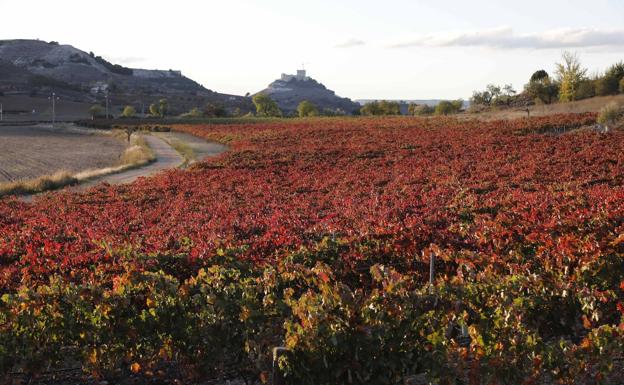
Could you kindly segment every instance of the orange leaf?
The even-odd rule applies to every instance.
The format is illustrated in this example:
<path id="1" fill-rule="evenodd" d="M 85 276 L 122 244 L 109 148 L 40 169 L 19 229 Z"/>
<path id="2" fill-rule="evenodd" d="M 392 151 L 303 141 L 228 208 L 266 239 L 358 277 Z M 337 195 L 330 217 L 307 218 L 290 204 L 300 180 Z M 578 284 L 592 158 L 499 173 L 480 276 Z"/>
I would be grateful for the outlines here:
<path id="1" fill-rule="evenodd" d="M 130 370 L 134 373 L 136 374 L 140 372 L 141 370 L 141 366 L 140 364 L 135 362 L 130 366 Z"/>

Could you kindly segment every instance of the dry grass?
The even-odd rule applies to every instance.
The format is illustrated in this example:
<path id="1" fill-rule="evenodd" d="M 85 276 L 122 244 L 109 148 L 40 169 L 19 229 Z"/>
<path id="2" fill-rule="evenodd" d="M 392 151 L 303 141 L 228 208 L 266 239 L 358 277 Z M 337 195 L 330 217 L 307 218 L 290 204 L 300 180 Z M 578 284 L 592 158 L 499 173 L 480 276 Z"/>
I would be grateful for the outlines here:
<path id="1" fill-rule="evenodd" d="M 598 97 L 567 103 L 559 103 L 547 105 L 537 105 L 529 107 L 531 116 L 540 116 L 564 113 L 572 113 L 599 112 L 606 104 L 613 103 L 624 104 L 624 95 L 610 96 Z M 524 117 L 528 116 L 526 111 L 521 109 L 500 109 L 502 110 L 489 111 L 475 114 L 467 113 L 462 116 L 468 118 L 474 118 L 487 120 L 510 119 Z"/>
<path id="2" fill-rule="evenodd" d="M 121 156 L 119 161 L 119 165 L 131 166 L 135 167 L 144 165 L 150 163 L 156 159 L 155 155 L 148 145 L 144 138 L 141 136 L 133 135 L 131 142 L 131 146 L 127 148 Z"/>
<path id="3" fill-rule="evenodd" d="M 186 166 L 195 162 L 197 158 L 194 150 L 187 144 L 179 140 L 175 139 L 172 139 L 167 141 L 169 145 L 175 149 L 184 159 L 184 163 L 183 166 Z"/>
<path id="4" fill-rule="evenodd" d="M 52 175 L 42 176 L 35 179 L 12 182 L 0 184 L 0 196 L 11 195 L 20 195 L 38 193 L 61 188 L 66 186 L 75 184 L 79 181 L 77 177 L 66 171 L 59 171 Z"/>

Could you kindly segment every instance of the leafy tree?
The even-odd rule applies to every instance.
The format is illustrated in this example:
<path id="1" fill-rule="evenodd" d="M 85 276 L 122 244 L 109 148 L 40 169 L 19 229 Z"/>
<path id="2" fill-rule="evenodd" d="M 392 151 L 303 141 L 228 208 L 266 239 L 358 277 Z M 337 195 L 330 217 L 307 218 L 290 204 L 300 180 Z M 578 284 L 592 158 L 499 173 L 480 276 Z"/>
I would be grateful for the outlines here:
<path id="1" fill-rule="evenodd" d="M 596 95 L 598 82 L 593 80 L 585 79 L 579 83 L 578 89 L 576 95 L 576 100 L 580 100 L 595 97 Z"/>
<path id="2" fill-rule="evenodd" d="M 149 109 L 150 115 L 155 117 L 160 116 L 158 105 L 154 103 L 152 103 L 151 105 L 150 103 Z"/>
<path id="3" fill-rule="evenodd" d="M 167 99 L 160 99 L 159 102 L 158 108 L 159 116 L 164 117 L 168 111 L 168 103 Z"/>
<path id="4" fill-rule="evenodd" d="M 567 51 L 562 54 L 562 63 L 556 63 L 556 69 L 557 77 L 560 84 L 559 98 L 561 102 L 568 102 L 576 100 L 579 86 L 586 77 L 587 69 L 582 68 L 580 61 L 577 55 Z"/>
<path id="5" fill-rule="evenodd" d="M 99 104 L 94 104 L 96 105 L 92 105 L 89 109 L 89 114 L 91 115 L 91 119 L 93 120 L 96 118 L 94 117 L 100 116 L 102 115 L 104 111 L 103 107 Z"/>
<path id="6" fill-rule="evenodd" d="M 501 87 L 493 84 L 490 84 L 486 86 L 487 91 L 491 94 L 492 100 L 492 101 L 500 97 L 502 93 Z"/>
<path id="7" fill-rule="evenodd" d="M 128 118 L 134 117 L 136 115 L 136 111 L 134 107 L 129 105 L 128 105 L 124 107 L 122 114 L 123 117 Z"/>
<path id="8" fill-rule="evenodd" d="M 318 108 L 312 103 L 306 100 L 304 100 L 298 105 L 297 110 L 299 117 L 304 117 L 317 116 L 319 113 Z"/>
<path id="9" fill-rule="evenodd" d="M 260 93 L 255 95 L 252 99 L 252 101 L 256 108 L 257 115 L 263 117 L 281 117 L 282 113 L 275 101 L 271 99 L 268 95 Z"/>
<path id="10" fill-rule="evenodd" d="M 368 103 L 361 108 L 360 111 L 362 115 L 400 115 L 400 103 L 393 101 L 375 101 Z"/>
<path id="11" fill-rule="evenodd" d="M 529 83 L 525 85 L 524 92 L 530 96 L 533 99 L 545 104 L 550 104 L 556 98 L 559 91 L 558 85 L 554 82 L 552 80 L 547 72 L 543 70 L 538 70 L 531 77 Z"/>
<path id="12" fill-rule="evenodd" d="M 447 115 L 456 113 L 460 111 L 463 106 L 463 100 L 459 99 L 454 101 L 447 101 L 445 100 L 438 103 L 435 108 L 435 115 Z"/>
<path id="13" fill-rule="evenodd" d="M 600 96 L 613 95 L 617 94 L 620 90 L 619 89 L 620 83 L 624 77 L 624 62 L 618 62 L 609 68 L 605 73 L 605 75 L 596 82 L 596 94 Z"/>
<path id="14" fill-rule="evenodd" d="M 481 105 L 488 106 L 491 104 L 492 100 L 492 96 L 490 92 L 486 90 L 484 91 L 474 91 L 472 96 L 470 99 L 471 104 L 474 105 Z"/>
<path id="15" fill-rule="evenodd" d="M 530 82 L 543 82 L 544 80 L 549 78 L 549 74 L 544 70 L 539 70 L 535 72 L 534 72 L 530 79 Z"/>

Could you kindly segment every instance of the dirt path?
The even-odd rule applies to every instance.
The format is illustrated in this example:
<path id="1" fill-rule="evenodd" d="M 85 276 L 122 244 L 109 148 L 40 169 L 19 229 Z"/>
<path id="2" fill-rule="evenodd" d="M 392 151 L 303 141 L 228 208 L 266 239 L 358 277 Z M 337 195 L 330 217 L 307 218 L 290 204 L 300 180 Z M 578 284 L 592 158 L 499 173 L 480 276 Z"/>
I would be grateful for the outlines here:
<path id="1" fill-rule="evenodd" d="M 130 183 L 140 177 L 150 176 L 163 170 L 177 167 L 183 163 L 184 159 L 177 151 L 161 138 L 151 135 L 145 135 L 144 137 L 150 147 L 156 156 L 156 161 L 143 167 L 129 170 L 115 174 L 107 175 L 79 185 L 74 187 L 74 189 L 83 189 L 91 187 L 103 182 L 111 184 L 125 184 Z"/>

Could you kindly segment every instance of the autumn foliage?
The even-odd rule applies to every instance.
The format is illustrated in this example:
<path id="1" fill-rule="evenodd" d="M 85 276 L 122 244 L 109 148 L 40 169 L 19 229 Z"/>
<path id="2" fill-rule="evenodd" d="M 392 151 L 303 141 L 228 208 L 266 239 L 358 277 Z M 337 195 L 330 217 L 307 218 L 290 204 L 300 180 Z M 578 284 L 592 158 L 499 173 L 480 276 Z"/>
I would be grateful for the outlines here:
<path id="1" fill-rule="evenodd" d="M 224 125 L 181 125 L 174 129 L 228 144 L 230 151 L 183 170 L 174 170 L 124 186 L 102 185 L 82 193 L 52 193 L 28 203 L 6 198 L 0 204 L 0 371 L 33 371 L 40 367 L 62 366 L 70 356 L 95 376 L 156 375 L 198 379 L 216 375 L 233 364 L 245 378 L 265 379 L 270 348 L 284 343 L 292 352 L 283 363 L 292 382 L 297 384 L 400 383 L 407 375 L 425 373 L 444 384 L 462 378 L 489 383 L 530 383 L 547 377 L 569 382 L 576 378 L 602 379 L 623 347 L 624 205 L 624 132 L 600 134 L 584 129 L 563 134 L 553 134 L 595 123 L 594 113 L 491 122 L 396 117 L 319 119 Z M 437 260 L 435 286 L 427 283 L 431 255 Z"/>

